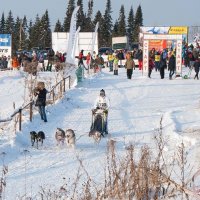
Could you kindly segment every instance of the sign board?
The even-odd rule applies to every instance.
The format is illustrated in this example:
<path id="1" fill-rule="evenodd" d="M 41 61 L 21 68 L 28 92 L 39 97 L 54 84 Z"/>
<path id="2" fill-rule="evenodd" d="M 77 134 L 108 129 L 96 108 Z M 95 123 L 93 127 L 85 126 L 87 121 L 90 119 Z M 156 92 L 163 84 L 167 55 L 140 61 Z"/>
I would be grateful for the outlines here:
<path id="1" fill-rule="evenodd" d="M 182 40 L 182 35 L 174 35 L 160 34 L 154 34 L 156 35 L 152 34 L 144 34 L 144 40 Z"/>
<path id="2" fill-rule="evenodd" d="M 188 42 L 188 36 L 189 28 L 186 26 L 165 26 L 161 27 L 157 26 L 152 26 L 148 27 L 142 26 L 141 28 L 140 26 L 139 42 L 141 46 L 143 42 L 143 34 L 147 34 L 158 35 L 156 34 L 162 35 L 160 34 L 169 35 L 182 35 L 182 39 L 184 42 Z M 158 39 L 155 43 L 155 41 L 149 41 L 149 47 L 150 49 L 154 48 L 157 50 L 161 50 L 165 48 L 173 48 L 173 50 L 176 46 L 176 40 L 170 40 L 172 39 L 166 40 L 162 39 L 159 41 Z"/>
<path id="3" fill-rule="evenodd" d="M 149 41 L 154 40 L 176 40 L 176 76 L 181 76 L 182 72 L 182 35 L 176 35 L 158 34 L 144 34 L 143 39 L 143 72 L 145 75 L 148 74 L 149 62 Z"/>
<path id="4" fill-rule="evenodd" d="M 12 47 L 12 43 L 11 34 L 0 34 L 0 57 L 3 56 L 7 56 L 5 57 L 11 56 Z"/>
<path id="5" fill-rule="evenodd" d="M 143 43 L 143 66 L 142 71 L 143 69 L 143 75 L 147 75 L 148 74 L 149 62 L 149 41 L 145 39 Z"/>

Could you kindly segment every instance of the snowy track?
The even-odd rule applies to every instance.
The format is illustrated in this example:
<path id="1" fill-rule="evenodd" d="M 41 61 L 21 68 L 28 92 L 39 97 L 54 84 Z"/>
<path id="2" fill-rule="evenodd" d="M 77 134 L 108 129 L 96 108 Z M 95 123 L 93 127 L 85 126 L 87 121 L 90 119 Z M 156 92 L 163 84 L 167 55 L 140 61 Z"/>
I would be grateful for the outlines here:
<path id="1" fill-rule="evenodd" d="M 167 79 L 161 80 L 157 72 L 152 72 L 152 79 L 144 78 L 138 70 L 133 71 L 133 80 L 127 80 L 126 77 L 125 69 L 119 69 L 119 76 L 114 76 L 105 69 L 102 74 L 85 80 L 84 82 L 66 93 L 65 97 L 55 105 L 47 107 L 47 124 L 41 121 L 38 114 L 34 116 L 33 123 L 25 122 L 22 128 L 23 132 L 18 134 L 11 148 L 10 146 L 11 141 L 5 141 L 0 147 L 0 151 L 6 152 L 5 163 L 9 166 L 9 171 L 7 181 L 7 199 L 15 199 L 16 194 L 23 195 L 25 190 L 25 176 L 26 178 L 26 190 L 28 194 L 39 192 L 39 186 L 51 186 L 55 185 L 58 187 L 63 184 L 63 179 L 75 178 L 79 164 L 76 157 L 79 156 L 83 161 L 84 165 L 92 177 L 98 180 L 103 176 L 103 164 L 106 157 L 106 143 L 109 138 L 103 138 L 99 145 L 94 144 L 93 140 L 87 136 L 91 123 L 91 109 L 95 99 L 101 89 L 105 89 L 107 95 L 110 99 L 111 103 L 111 107 L 109 113 L 109 131 L 113 139 L 117 141 L 118 152 L 123 154 L 124 150 L 124 145 L 131 143 L 135 144 L 137 148 L 147 144 L 153 149 L 155 148 L 153 138 L 155 133 L 155 129 L 159 127 L 160 118 L 163 116 L 163 122 L 164 134 L 169 140 L 167 148 L 169 152 L 174 150 L 177 145 L 183 141 L 188 148 L 191 154 L 198 158 L 199 146 L 198 138 L 200 134 L 200 119 L 199 94 L 200 81 L 192 80 L 174 80 L 170 81 Z M 65 129 L 71 128 L 75 130 L 77 137 L 81 136 L 77 143 L 75 150 L 65 147 L 57 148 L 54 136 L 57 127 Z M 47 138 L 44 142 L 44 146 L 37 149 L 31 147 L 29 133 L 32 130 L 45 132 Z M 5 94 L 3 103 L 5 104 L 8 96 Z M 27 148 L 26 158 L 22 151 Z M 195 162 L 195 166 L 200 164 L 200 160 Z M 3 91 L 0 89 L 0 96 L 3 97 Z M 17 182 L 18 188 L 14 187 Z M 12 87 L 8 83 L 8 88 Z M 4 84 L 6 78 L 4 76 Z"/>

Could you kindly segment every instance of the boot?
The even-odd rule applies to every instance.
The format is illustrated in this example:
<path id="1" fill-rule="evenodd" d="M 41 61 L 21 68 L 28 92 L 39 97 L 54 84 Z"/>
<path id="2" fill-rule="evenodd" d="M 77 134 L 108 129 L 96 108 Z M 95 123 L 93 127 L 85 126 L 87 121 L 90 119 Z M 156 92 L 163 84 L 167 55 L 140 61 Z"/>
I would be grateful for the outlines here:
<path id="1" fill-rule="evenodd" d="M 116 73 L 115 75 L 118 75 L 118 70 L 116 70 L 115 69 Z"/>
<path id="2" fill-rule="evenodd" d="M 116 75 L 116 70 L 114 70 L 114 75 Z"/>

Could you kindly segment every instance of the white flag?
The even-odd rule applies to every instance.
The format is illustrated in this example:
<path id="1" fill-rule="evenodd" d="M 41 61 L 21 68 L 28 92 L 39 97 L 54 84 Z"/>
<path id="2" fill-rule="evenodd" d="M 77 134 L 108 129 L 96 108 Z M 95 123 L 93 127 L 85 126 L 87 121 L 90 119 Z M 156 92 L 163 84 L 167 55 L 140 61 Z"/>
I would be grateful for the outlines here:
<path id="1" fill-rule="evenodd" d="M 72 52 L 72 58 L 74 61 L 76 51 L 77 41 L 80 30 L 80 26 L 79 26 L 75 34 L 75 38 Z"/>
<path id="2" fill-rule="evenodd" d="M 95 31 L 93 35 L 91 36 L 93 36 L 92 41 L 92 48 L 91 57 L 93 54 L 95 43 L 96 38 L 97 34 L 97 31 L 99 27 L 99 23 L 98 21 L 95 27 Z"/>
<path id="3" fill-rule="evenodd" d="M 77 18 L 76 16 L 80 6 L 77 6 L 74 10 L 72 14 L 70 26 L 70 30 L 69 34 L 68 43 L 67 52 L 66 63 L 74 64 L 75 62 L 75 58 L 73 56 L 73 48 L 75 41 L 76 37 L 75 39 L 76 35 L 75 37 L 76 33 L 76 24 Z"/>

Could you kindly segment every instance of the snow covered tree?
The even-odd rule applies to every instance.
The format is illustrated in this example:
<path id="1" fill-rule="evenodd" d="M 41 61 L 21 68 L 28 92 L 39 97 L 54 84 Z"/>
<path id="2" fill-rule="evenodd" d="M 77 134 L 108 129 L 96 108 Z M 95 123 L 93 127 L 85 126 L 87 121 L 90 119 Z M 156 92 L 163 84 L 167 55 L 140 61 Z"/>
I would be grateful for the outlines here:
<path id="1" fill-rule="evenodd" d="M 138 42 L 139 38 L 140 26 L 144 25 L 143 24 L 143 18 L 142 9 L 140 5 L 139 5 L 136 12 L 135 17 L 134 29 L 133 36 L 133 42 Z"/>
<path id="2" fill-rule="evenodd" d="M 98 45 L 99 47 L 103 46 L 103 31 L 102 33 L 103 25 L 103 17 L 100 11 L 98 10 L 96 14 L 94 19 L 93 23 L 95 26 L 97 22 L 99 22 L 98 37 Z"/>
<path id="3" fill-rule="evenodd" d="M 131 5 L 130 12 L 129 13 L 127 23 L 128 21 L 127 28 L 127 32 L 130 43 L 132 43 L 133 37 L 134 23 L 134 13 L 133 8 Z"/>
<path id="4" fill-rule="evenodd" d="M 4 13 L 2 13 L 2 15 L 0 23 L 0 33 L 3 34 L 5 33 L 6 24 L 5 19 Z"/>
<path id="5" fill-rule="evenodd" d="M 63 32 L 63 28 L 61 23 L 58 18 L 58 22 L 57 20 L 55 27 L 54 32 Z"/>
<path id="6" fill-rule="evenodd" d="M 85 16 L 83 10 L 83 1 L 82 0 L 78 0 L 77 2 L 77 6 L 81 6 L 80 7 L 77 13 L 77 29 L 80 25 L 81 29 L 81 32 L 85 32 L 86 17 Z"/>
<path id="7" fill-rule="evenodd" d="M 112 13 L 111 8 L 111 0 L 107 0 L 106 6 L 105 13 L 103 17 L 103 23 L 102 32 L 103 36 L 102 41 L 102 46 L 111 46 L 111 42 L 112 26 L 113 28 L 111 13 Z"/>
<path id="8" fill-rule="evenodd" d="M 75 0 L 69 0 L 69 1 L 66 13 L 66 18 L 65 16 L 64 21 L 63 28 L 64 32 L 69 32 L 70 28 L 71 17 L 75 7 Z"/>
<path id="9" fill-rule="evenodd" d="M 124 5 L 122 5 L 120 9 L 118 23 L 118 36 L 125 36 L 126 34 L 126 27 L 125 14 Z"/>

